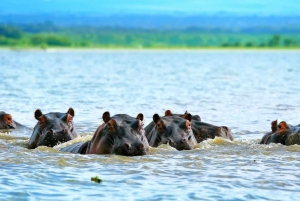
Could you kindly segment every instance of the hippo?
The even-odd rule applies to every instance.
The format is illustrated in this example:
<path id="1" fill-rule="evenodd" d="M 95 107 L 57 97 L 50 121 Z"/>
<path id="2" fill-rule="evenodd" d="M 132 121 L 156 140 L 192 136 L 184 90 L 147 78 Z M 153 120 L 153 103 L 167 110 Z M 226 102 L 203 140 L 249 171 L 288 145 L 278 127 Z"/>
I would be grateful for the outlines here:
<path id="1" fill-rule="evenodd" d="M 273 121 L 272 121 L 271 125 L 272 125 L 272 132 L 265 134 L 260 142 L 260 144 L 280 143 L 280 144 L 287 145 L 291 145 L 296 144 L 300 145 L 300 125 L 296 126 L 291 126 L 293 125 L 288 124 L 284 121 L 282 121 L 278 124 L 277 125 L 277 120 Z M 276 124 L 276 130 L 273 126 L 275 126 Z"/>
<path id="2" fill-rule="evenodd" d="M 210 138 L 213 139 L 217 136 L 218 137 L 222 137 L 228 139 L 233 140 L 233 136 L 231 130 L 226 126 L 216 126 L 208 123 L 202 122 L 200 116 L 196 115 L 192 115 L 192 116 L 191 121 L 191 127 L 194 135 L 197 141 L 197 143 L 199 143 L 205 140 Z M 166 116 L 170 116 L 175 115 L 169 110 L 168 109 L 165 113 Z M 179 116 L 183 118 L 190 115 L 189 113 L 185 112 L 185 114 Z"/>
<path id="3" fill-rule="evenodd" d="M 35 126 L 32 134 L 28 144 L 28 149 L 33 149 L 39 146 L 45 146 L 52 147 L 60 143 L 66 142 L 73 139 L 77 137 L 78 135 L 74 126 L 73 119 L 75 113 L 73 108 L 69 108 L 68 113 L 52 112 L 47 114 L 43 114 L 41 110 L 37 109 L 34 114 L 34 117 L 39 121 Z"/>
<path id="4" fill-rule="evenodd" d="M 269 132 L 264 135 L 259 143 L 260 144 L 269 144 L 270 142 L 271 136 L 275 131 L 276 133 L 277 127 L 277 120 L 275 120 L 271 122 L 271 132 Z"/>
<path id="5" fill-rule="evenodd" d="M 189 114 L 184 118 L 177 116 L 165 116 L 161 117 L 157 114 L 153 114 L 153 121 L 147 125 L 145 129 L 147 138 L 149 145 L 153 147 L 157 147 L 162 144 L 168 144 L 178 150 L 192 150 L 198 144 L 193 134 L 191 127 L 191 122 L 192 116 Z"/>
<path id="6" fill-rule="evenodd" d="M 5 111 L 0 111 L 0 129 L 13 129 L 26 128 L 26 127 L 17 122 L 13 120 L 12 115 L 4 112 Z"/>
<path id="7" fill-rule="evenodd" d="M 143 127 L 143 114 L 138 114 L 136 118 L 130 116 L 126 114 L 118 114 L 111 117 L 109 112 L 104 112 L 102 116 L 104 123 L 98 127 L 90 141 L 77 143 L 74 144 L 61 149 L 61 151 L 74 153 L 85 154 L 113 154 L 127 156 L 138 156 L 145 155 L 149 153 L 150 149 L 148 142 L 145 135 L 145 131 Z"/>

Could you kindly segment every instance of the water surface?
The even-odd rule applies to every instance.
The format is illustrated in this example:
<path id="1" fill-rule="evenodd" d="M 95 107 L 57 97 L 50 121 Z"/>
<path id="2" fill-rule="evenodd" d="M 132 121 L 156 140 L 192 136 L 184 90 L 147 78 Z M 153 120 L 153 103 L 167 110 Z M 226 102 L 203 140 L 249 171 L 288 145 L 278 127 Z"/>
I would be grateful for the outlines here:
<path id="1" fill-rule="evenodd" d="M 90 198 L 112 200 L 247 200 L 255 199 L 282 200 L 296 200 L 300 194 L 300 145 L 294 145 L 289 147 L 275 144 L 259 146 L 258 141 L 270 128 L 271 121 L 276 119 L 284 120 L 293 125 L 300 124 L 299 78 L 300 72 L 300 51 L 171 51 L 111 51 L 107 50 L 73 51 L 14 51 L 0 50 L 0 84 L 1 110 L 11 113 L 14 119 L 30 128 L 28 131 L 0 131 L 0 165 L 1 169 L 0 194 L 2 199 L 19 200 L 85 200 Z M 89 140 L 97 127 L 103 122 L 101 118 L 103 112 L 108 111 L 112 114 L 125 113 L 134 116 L 141 112 L 145 115 L 145 124 L 150 123 L 155 112 L 163 116 L 165 109 L 170 109 L 175 113 L 182 113 L 187 110 L 191 113 L 200 115 L 204 122 L 231 127 L 235 139 L 233 142 L 219 138 L 207 140 L 199 144 L 194 151 L 178 151 L 166 145 L 151 149 L 151 155 L 136 157 L 130 157 L 111 155 L 79 155 L 59 152 L 60 147 L 80 141 Z M 26 145 L 36 122 L 33 113 L 38 108 L 45 112 L 66 112 L 70 106 L 75 109 L 74 121 L 80 135 L 78 139 L 52 148 L 40 147 L 34 150 L 26 150 Z M 92 176 L 98 176 L 104 180 L 100 184 L 89 181 Z"/>

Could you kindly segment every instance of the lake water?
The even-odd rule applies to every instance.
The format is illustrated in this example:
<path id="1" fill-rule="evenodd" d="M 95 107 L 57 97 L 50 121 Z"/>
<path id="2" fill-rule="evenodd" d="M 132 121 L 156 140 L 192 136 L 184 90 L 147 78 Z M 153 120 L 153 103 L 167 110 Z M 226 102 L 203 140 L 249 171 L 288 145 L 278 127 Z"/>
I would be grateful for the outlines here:
<path id="1" fill-rule="evenodd" d="M 183 200 L 298 200 L 300 195 L 300 145 L 286 146 L 276 144 L 266 145 L 258 145 L 260 138 L 269 131 L 271 121 L 276 119 L 284 120 L 293 125 L 298 125 L 300 121 L 300 51 L 223 51 L 219 50 L 183 51 L 86 50 L 82 51 L 63 50 L 57 51 L 18 51 L 0 50 L 0 84 L 1 110 L 13 115 L 14 119 L 32 129 L 36 123 L 33 113 L 38 108 L 45 112 L 66 112 L 70 106 L 76 110 L 74 120 L 80 138 L 52 148 L 42 147 L 32 150 L 25 149 L 32 130 L 6 132 L 0 130 L 0 194 L 1 200 Z M 231 128 L 235 139 L 233 142 L 219 138 L 202 142 L 194 151 L 178 151 L 166 145 L 151 149 L 151 154 L 145 156 L 131 157 L 112 155 L 83 155 L 63 153 L 58 150 L 62 147 L 80 141 L 85 141 L 91 138 L 95 130 L 102 122 L 102 113 L 109 110 L 111 114 L 124 113 L 134 116 L 141 112 L 145 115 L 145 125 L 151 122 L 154 113 L 162 115 L 167 108 L 176 113 L 190 112 L 201 116 L 202 121 L 220 126 L 224 125 Z M 104 180 L 101 184 L 90 181 L 95 175 Z"/>

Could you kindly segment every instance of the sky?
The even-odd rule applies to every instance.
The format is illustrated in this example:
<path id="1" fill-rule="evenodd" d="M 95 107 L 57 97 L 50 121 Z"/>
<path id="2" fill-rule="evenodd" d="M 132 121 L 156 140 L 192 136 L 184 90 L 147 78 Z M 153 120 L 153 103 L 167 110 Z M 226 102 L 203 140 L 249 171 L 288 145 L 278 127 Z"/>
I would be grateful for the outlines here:
<path id="1" fill-rule="evenodd" d="M 0 0 L 0 13 L 47 13 L 51 12 L 64 13 L 85 13 L 108 14 L 118 14 L 122 13 L 139 14 L 203 14 L 228 13 L 242 15 L 300 15 L 300 0 Z"/>

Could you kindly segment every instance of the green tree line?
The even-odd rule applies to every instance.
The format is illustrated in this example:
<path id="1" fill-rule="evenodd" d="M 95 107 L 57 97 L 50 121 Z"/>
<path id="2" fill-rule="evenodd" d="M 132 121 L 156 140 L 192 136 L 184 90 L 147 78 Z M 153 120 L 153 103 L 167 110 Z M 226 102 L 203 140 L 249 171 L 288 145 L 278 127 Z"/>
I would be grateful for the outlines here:
<path id="1" fill-rule="evenodd" d="M 39 47 L 43 48 L 52 47 L 87 47 L 120 48 L 192 48 L 215 47 L 249 48 L 253 47 L 262 48 L 300 48 L 300 38 L 299 34 L 273 34 L 271 33 L 265 34 L 229 33 L 217 32 L 210 33 L 199 30 L 190 31 L 184 30 L 153 30 L 131 29 L 123 29 L 84 27 L 70 27 L 44 31 L 42 30 L 32 32 L 28 31 L 25 31 L 18 27 L 5 25 L 0 25 L 0 46 L 5 47 Z"/>

